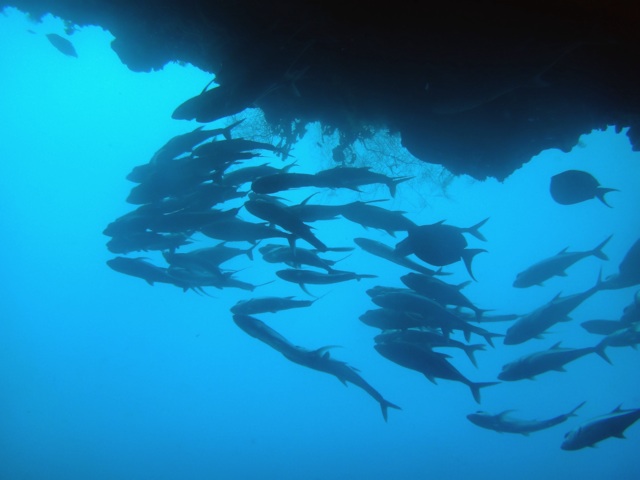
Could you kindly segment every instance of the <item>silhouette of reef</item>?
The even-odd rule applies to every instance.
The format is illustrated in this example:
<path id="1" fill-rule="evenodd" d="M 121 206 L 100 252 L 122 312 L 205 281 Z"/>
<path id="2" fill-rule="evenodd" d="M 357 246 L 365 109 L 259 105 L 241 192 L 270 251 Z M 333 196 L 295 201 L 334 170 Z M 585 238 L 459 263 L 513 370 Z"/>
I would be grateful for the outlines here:
<path id="1" fill-rule="evenodd" d="M 216 75 L 216 82 L 249 105 L 260 107 L 271 125 L 293 135 L 292 120 L 319 121 L 328 129 L 339 129 L 344 146 L 377 127 L 400 133 L 403 145 L 420 160 L 444 165 L 455 174 L 465 173 L 481 180 L 489 176 L 502 179 L 543 150 L 553 148 L 569 151 L 582 134 L 611 125 L 630 128 L 627 134 L 635 150 L 640 149 L 640 47 L 639 11 L 631 1 L 528 0 L 512 1 L 451 0 L 435 2 L 401 0 L 383 3 L 310 0 L 183 0 L 179 1 L 101 0 L 17 0 L 0 2 L 0 6 L 13 6 L 38 18 L 49 12 L 79 26 L 99 25 L 115 35 L 112 48 L 132 71 L 159 69 L 171 61 L 189 62 Z M 335 151 L 337 162 L 342 152 Z"/>

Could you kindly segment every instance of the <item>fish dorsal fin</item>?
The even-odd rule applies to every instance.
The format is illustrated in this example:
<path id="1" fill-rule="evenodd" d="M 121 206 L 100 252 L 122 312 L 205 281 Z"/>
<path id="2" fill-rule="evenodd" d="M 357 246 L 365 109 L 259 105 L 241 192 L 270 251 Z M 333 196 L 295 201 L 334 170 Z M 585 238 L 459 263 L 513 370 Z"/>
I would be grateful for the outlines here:
<path id="1" fill-rule="evenodd" d="M 613 413 L 619 413 L 623 411 L 622 408 L 622 404 L 619 404 L 615 409 L 610 412 Z"/>
<path id="2" fill-rule="evenodd" d="M 502 419 L 515 411 L 515 409 L 509 409 L 501 412 L 496 416 L 501 419 Z"/>
<path id="3" fill-rule="evenodd" d="M 567 247 L 563 248 L 560 252 L 559 251 L 557 255 L 560 255 L 566 253 L 566 251 L 567 251 L 569 247 Z"/>
<path id="4" fill-rule="evenodd" d="M 463 282 L 455 286 L 455 287 L 457 290 L 461 290 L 473 282 L 469 280 L 464 282 Z"/>
<path id="5" fill-rule="evenodd" d="M 323 358 L 324 359 L 330 359 L 330 354 L 329 350 L 333 348 L 338 348 L 341 346 L 335 345 L 327 345 L 329 346 L 324 346 L 317 349 L 313 351 L 313 353 Z"/>
<path id="6" fill-rule="evenodd" d="M 310 195 L 302 201 L 299 205 L 306 205 L 309 200 L 319 192 L 316 192 Z"/>
<path id="7" fill-rule="evenodd" d="M 559 341 L 553 345 L 550 349 L 551 350 L 559 349 L 561 344 L 561 341 Z"/>

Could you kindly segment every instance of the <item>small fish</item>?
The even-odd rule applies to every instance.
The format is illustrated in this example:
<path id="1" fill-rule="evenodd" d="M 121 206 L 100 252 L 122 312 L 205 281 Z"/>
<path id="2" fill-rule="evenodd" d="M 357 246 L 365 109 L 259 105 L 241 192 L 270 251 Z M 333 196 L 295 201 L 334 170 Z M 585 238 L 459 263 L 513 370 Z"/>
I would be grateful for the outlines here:
<path id="1" fill-rule="evenodd" d="M 74 57 L 78 57 L 77 53 L 72 43 L 67 39 L 59 35 L 54 33 L 45 34 L 50 43 L 59 51 L 65 55 Z"/>
<path id="2" fill-rule="evenodd" d="M 579 170 L 569 170 L 552 176 L 550 186 L 550 192 L 553 199 L 558 203 L 564 205 L 568 205 L 580 203 L 590 199 L 597 198 L 608 207 L 612 207 L 605 201 L 605 195 L 610 192 L 619 190 L 612 188 L 601 187 L 599 182 L 590 173 Z"/>

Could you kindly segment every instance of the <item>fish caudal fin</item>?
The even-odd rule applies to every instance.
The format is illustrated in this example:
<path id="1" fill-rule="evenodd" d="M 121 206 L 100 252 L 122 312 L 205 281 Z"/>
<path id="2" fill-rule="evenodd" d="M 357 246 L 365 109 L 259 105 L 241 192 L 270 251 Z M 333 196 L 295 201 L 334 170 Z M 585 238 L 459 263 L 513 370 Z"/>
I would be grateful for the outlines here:
<path id="1" fill-rule="evenodd" d="M 404 176 L 406 177 L 402 177 L 394 178 L 390 179 L 387 185 L 389 189 L 390 193 L 391 196 L 395 198 L 396 190 L 398 184 L 409 180 L 415 178 L 412 176 Z"/>
<path id="2" fill-rule="evenodd" d="M 475 344 L 471 345 L 466 345 L 463 347 L 466 354 L 471 362 L 476 368 L 478 367 L 477 362 L 475 358 L 475 352 L 479 350 L 485 350 L 485 345 L 481 344 Z"/>
<path id="3" fill-rule="evenodd" d="M 603 260 L 609 260 L 608 256 L 603 252 L 602 251 L 603 248 L 608 242 L 612 237 L 612 235 L 608 237 L 601 243 L 595 248 L 592 250 L 591 254 L 596 257 Z"/>
<path id="4" fill-rule="evenodd" d="M 380 400 L 380 405 L 382 412 L 383 417 L 385 421 L 386 423 L 388 419 L 388 408 L 392 408 L 400 410 L 402 410 L 402 408 L 384 399 Z"/>
<path id="5" fill-rule="evenodd" d="M 612 364 L 611 360 L 610 359 L 607 355 L 605 351 L 607 344 L 606 339 L 607 341 L 607 337 L 606 337 L 599 343 L 593 349 L 594 353 L 598 354 L 600 357 L 604 359 L 607 363 Z"/>
<path id="6" fill-rule="evenodd" d="M 488 251 L 484 249 L 465 249 L 462 254 L 462 259 L 469 274 L 474 281 L 477 281 L 472 272 L 471 264 L 474 257 L 478 254 L 484 252 Z"/>
<path id="7" fill-rule="evenodd" d="M 607 206 L 607 207 L 612 208 L 607 202 L 605 198 L 605 195 L 610 192 L 616 191 L 620 191 L 618 189 L 610 188 L 598 187 L 596 190 L 595 195 L 601 202 Z"/>
<path id="8" fill-rule="evenodd" d="M 469 385 L 470 388 L 473 396 L 476 402 L 479 404 L 481 403 L 480 393 L 480 389 L 486 387 L 494 385 L 501 383 L 502 382 L 470 382 Z"/>

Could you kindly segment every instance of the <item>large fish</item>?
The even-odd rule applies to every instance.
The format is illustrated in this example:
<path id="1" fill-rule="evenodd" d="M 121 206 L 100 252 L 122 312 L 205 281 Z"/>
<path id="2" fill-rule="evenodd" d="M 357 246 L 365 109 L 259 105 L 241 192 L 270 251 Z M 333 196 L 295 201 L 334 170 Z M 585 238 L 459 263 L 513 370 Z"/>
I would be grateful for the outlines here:
<path id="1" fill-rule="evenodd" d="M 384 420 L 387 421 L 387 412 L 388 408 L 400 409 L 400 407 L 388 401 L 376 390 L 358 374 L 356 369 L 341 361 L 331 358 L 329 351 L 330 347 L 324 347 L 314 350 L 310 350 L 294 345 L 281 335 L 256 318 L 246 315 L 234 315 L 233 320 L 244 331 L 255 338 L 262 341 L 281 353 L 289 360 L 306 367 L 333 375 L 344 384 L 351 383 L 361 388 L 380 404 Z"/>
<path id="2" fill-rule="evenodd" d="M 407 231 L 417 225 L 414 222 L 404 216 L 405 211 L 394 211 L 375 206 L 370 204 L 372 202 L 365 202 L 358 201 L 343 205 L 340 214 L 345 218 L 366 228 L 374 228 L 383 230 L 395 237 L 395 231 Z"/>
<path id="3" fill-rule="evenodd" d="M 296 162 L 293 162 L 280 169 L 273 167 L 266 163 L 256 166 L 240 168 L 229 172 L 226 172 L 219 181 L 220 185 L 230 185 L 237 186 L 251 182 L 262 176 L 288 172 L 289 169 L 296 165 Z"/>
<path id="4" fill-rule="evenodd" d="M 249 200 L 244 203 L 244 207 L 253 215 L 270 223 L 278 226 L 289 232 L 299 238 L 302 238 L 321 252 L 326 252 L 328 247 L 311 232 L 311 228 L 307 225 L 297 216 L 288 209 L 272 202 L 256 199 L 258 200 Z"/>
<path id="5" fill-rule="evenodd" d="M 497 384 L 501 382 L 473 382 L 467 378 L 446 360 L 451 356 L 444 354 L 435 352 L 429 349 L 410 342 L 398 341 L 390 341 L 392 342 L 377 343 L 374 347 L 378 353 L 389 360 L 401 366 L 420 372 L 432 383 L 436 384 L 436 378 L 446 379 L 461 382 L 469 387 L 474 398 L 477 403 L 481 403 L 480 393 L 480 389 Z"/>
<path id="6" fill-rule="evenodd" d="M 466 240 L 463 233 L 469 233 L 481 240 L 485 240 L 484 236 L 479 232 L 479 228 L 489 219 L 487 218 L 477 224 L 467 228 L 462 228 L 445 224 L 441 221 L 434 224 L 417 226 L 408 230 L 408 237 L 396 245 L 395 250 L 398 254 L 405 256 L 410 254 L 414 254 L 426 263 L 437 266 L 447 266 L 462 259 L 470 276 L 475 280 L 471 267 L 472 259 L 479 253 L 487 251 L 483 249 L 468 249 Z"/>
<path id="7" fill-rule="evenodd" d="M 323 170 L 315 174 L 315 186 L 331 188 L 346 188 L 360 192 L 359 186 L 374 184 L 383 184 L 387 186 L 392 197 L 395 197 L 397 185 L 413 178 L 412 176 L 394 177 L 389 177 L 383 174 L 370 171 L 370 167 L 345 167 L 339 166 L 331 169 Z"/>
<path id="8" fill-rule="evenodd" d="M 623 410 L 620 405 L 608 414 L 598 417 L 587 422 L 577 428 L 566 433 L 564 440 L 561 445 L 561 449 L 566 450 L 576 450 L 588 447 L 593 447 L 599 442 L 607 439 L 613 437 L 624 439 L 624 432 L 628 428 L 640 418 L 640 409 L 633 409 Z"/>
<path id="9" fill-rule="evenodd" d="M 481 317 L 484 312 L 489 311 L 488 309 L 481 309 L 475 306 L 460 290 L 471 282 L 465 282 L 458 285 L 452 285 L 442 281 L 433 276 L 410 272 L 399 279 L 408 287 L 416 292 L 433 299 L 443 305 L 451 305 L 459 307 L 465 307 L 474 311 L 477 317 Z"/>
<path id="10" fill-rule="evenodd" d="M 591 353 L 595 353 L 609 363 L 611 363 L 605 352 L 607 345 L 605 341 L 601 341 L 596 346 L 576 349 L 560 347 L 560 341 L 547 350 L 533 353 L 520 358 L 503 366 L 498 378 L 505 381 L 515 381 L 523 379 L 532 379 L 538 375 L 550 371 L 554 371 L 565 372 L 564 367 L 567 363 L 571 362 Z"/>
<path id="11" fill-rule="evenodd" d="M 235 314 L 249 315 L 268 312 L 273 313 L 283 310 L 297 308 L 301 308 L 310 306 L 319 299 L 309 300 L 297 300 L 292 296 L 280 297 L 270 296 L 268 297 L 261 297 L 238 301 L 235 305 L 230 308 L 230 311 Z"/>
<path id="12" fill-rule="evenodd" d="M 569 418 L 576 415 L 575 412 L 586 403 L 582 402 L 568 413 L 562 414 L 552 418 L 543 420 L 524 420 L 513 418 L 509 414 L 514 410 L 507 410 L 495 415 L 480 411 L 473 414 L 467 415 L 467 419 L 478 426 L 498 432 L 503 433 L 512 433 L 525 435 L 555 426 L 564 422 Z"/>
<path id="13" fill-rule="evenodd" d="M 602 250 L 612 236 L 609 236 L 602 242 L 592 250 L 577 252 L 567 252 L 565 248 L 553 257 L 548 258 L 536 263 L 528 268 L 517 274 L 513 286 L 519 288 L 524 288 L 535 285 L 541 285 L 546 280 L 554 276 L 566 276 L 565 270 L 580 260 L 590 256 L 594 256 L 602 260 L 608 260 L 607 256 Z"/>
<path id="14" fill-rule="evenodd" d="M 315 271 L 302 269 L 284 269 L 276 272 L 277 276 L 286 281 L 293 283 L 297 283 L 304 292 L 313 296 L 306 288 L 306 284 L 332 284 L 352 280 L 358 280 L 365 278 L 377 278 L 377 275 L 367 274 L 362 274 L 346 271 L 333 270 L 328 273 L 323 273 Z"/>
<path id="15" fill-rule="evenodd" d="M 533 338 L 541 338 L 544 332 L 549 328 L 559 322 L 571 321 L 569 314 L 587 299 L 603 288 L 603 283 L 599 276 L 596 284 L 586 291 L 579 293 L 562 297 L 558 294 L 548 303 L 521 317 L 512 324 L 507 331 L 504 340 L 504 345 L 512 345 L 522 343 Z"/>
<path id="16" fill-rule="evenodd" d="M 265 175 L 257 178 L 252 182 L 251 187 L 252 191 L 259 194 L 270 194 L 285 190 L 315 186 L 316 182 L 315 176 L 311 174 L 301 173 L 280 172 L 278 173 Z"/>
<path id="17" fill-rule="evenodd" d="M 467 344 L 442 335 L 438 331 L 430 329 L 423 329 L 419 330 L 413 329 L 406 329 L 401 331 L 385 332 L 374 337 L 375 343 L 388 343 L 394 341 L 402 341 L 416 344 L 425 348 L 451 347 L 463 350 L 473 365 L 477 367 L 477 363 L 475 357 L 475 352 L 479 350 L 485 350 L 485 345 L 481 344 Z"/>
<path id="18" fill-rule="evenodd" d="M 329 273 L 335 270 L 333 267 L 339 260 L 333 260 L 322 258 L 318 255 L 318 250 L 307 249 L 298 247 L 294 249 L 288 246 L 272 244 L 268 244 L 258 248 L 264 259 L 268 263 L 284 263 L 293 268 L 298 268 L 303 265 L 308 265 L 323 269 Z M 329 247 L 327 251 L 350 251 L 354 248 L 348 247 Z"/>
<path id="19" fill-rule="evenodd" d="M 581 170 L 568 170 L 551 177 L 550 192 L 553 199 L 558 203 L 564 205 L 568 205 L 580 203 L 590 199 L 597 198 L 608 207 L 612 207 L 605 201 L 605 194 L 614 191 L 618 189 L 601 187 L 599 182 L 589 173 Z"/>

